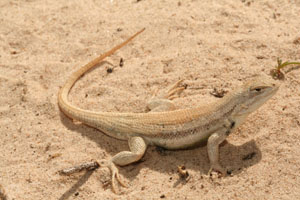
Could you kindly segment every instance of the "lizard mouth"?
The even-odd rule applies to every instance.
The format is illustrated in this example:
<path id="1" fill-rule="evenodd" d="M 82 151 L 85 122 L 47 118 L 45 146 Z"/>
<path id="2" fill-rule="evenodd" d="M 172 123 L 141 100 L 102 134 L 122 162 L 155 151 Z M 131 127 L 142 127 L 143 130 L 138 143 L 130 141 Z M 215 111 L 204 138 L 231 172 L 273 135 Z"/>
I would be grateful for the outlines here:
<path id="1" fill-rule="evenodd" d="M 274 95 L 278 91 L 279 87 L 275 86 L 273 87 L 271 87 L 266 90 L 265 93 L 262 94 L 257 96 L 253 101 L 249 102 L 247 114 L 249 114 L 254 111 L 260 107 Z"/>

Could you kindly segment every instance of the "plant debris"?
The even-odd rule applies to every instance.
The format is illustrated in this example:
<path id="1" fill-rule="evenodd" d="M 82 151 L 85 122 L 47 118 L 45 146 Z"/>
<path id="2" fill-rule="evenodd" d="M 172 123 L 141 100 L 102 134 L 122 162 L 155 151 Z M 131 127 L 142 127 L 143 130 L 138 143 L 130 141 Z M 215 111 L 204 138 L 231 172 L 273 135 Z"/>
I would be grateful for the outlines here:
<path id="1" fill-rule="evenodd" d="M 281 70 L 284 67 L 290 65 L 300 65 L 300 62 L 291 62 L 287 61 L 283 63 L 282 64 L 282 60 L 278 58 L 277 61 L 277 65 L 275 69 L 270 70 L 270 75 L 274 78 L 272 79 L 278 80 L 276 79 L 281 80 L 283 80 L 284 79 L 284 75 Z"/>

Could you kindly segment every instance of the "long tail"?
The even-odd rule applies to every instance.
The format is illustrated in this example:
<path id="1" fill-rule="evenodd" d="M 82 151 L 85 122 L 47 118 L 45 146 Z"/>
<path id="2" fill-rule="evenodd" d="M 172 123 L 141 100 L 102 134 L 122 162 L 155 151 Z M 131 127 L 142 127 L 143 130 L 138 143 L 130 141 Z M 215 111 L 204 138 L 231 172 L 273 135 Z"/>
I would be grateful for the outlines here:
<path id="1" fill-rule="evenodd" d="M 72 118 L 77 118 L 74 116 L 72 116 L 74 112 L 72 110 L 77 107 L 71 105 L 69 101 L 68 100 L 68 96 L 69 92 L 77 80 L 86 72 L 97 65 L 99 63 L 107 57 L 111 55 L 124 46 L 145 30 L 145 28 L 143 28 L 125 41 L 120 44 L 116 46 L 110 50 L 99 56 L 82 67 L 71 75 L 64 85 L 60 90 L 58 96 L 58 102 L 59 106 L 64 113 L 68 116 Z"/>

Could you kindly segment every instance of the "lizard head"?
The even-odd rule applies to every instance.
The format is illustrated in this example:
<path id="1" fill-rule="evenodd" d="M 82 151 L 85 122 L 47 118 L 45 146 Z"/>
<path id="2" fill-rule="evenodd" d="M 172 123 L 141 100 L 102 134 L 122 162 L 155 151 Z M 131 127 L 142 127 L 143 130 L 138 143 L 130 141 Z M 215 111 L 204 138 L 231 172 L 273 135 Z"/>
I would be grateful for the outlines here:
<path id="1" fill-rule="evenodd" d="M 257 77 L 253 79 L 252 79 L 244 84 L 243 86 L 236 90 L 235 96 L 236 96 L 239 102 L 237 102 L 236 107 L 234 112 L 236 116 L 246 116 L 256 110 L 275 94 L 279 88 L 279 84 L 274 80 L 270 79 L 266 77 Z"/>

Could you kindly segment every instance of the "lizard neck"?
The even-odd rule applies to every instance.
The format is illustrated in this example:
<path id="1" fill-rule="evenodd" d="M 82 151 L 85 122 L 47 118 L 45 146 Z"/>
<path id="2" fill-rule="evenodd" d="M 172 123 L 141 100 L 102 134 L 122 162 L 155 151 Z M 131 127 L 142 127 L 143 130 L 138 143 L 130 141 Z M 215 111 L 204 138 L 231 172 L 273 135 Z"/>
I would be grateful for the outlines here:
<path id="1" fill-rule="evenodd" d="M 240 94 L 239 90 L 236 90 L 225 96 L 222 100 L 218 102 L 214 108 L 213 108 L 215 113 L 218 113 L 219 111 L 219 117 L 225 120 L 229 120 L 230 122 L 234 122 L 234 128 L 236 128 L 244 122 L 249 113 L 247 113 L 239 114 L 239 109 L 240 111 L 241 107 L 245 107 L 244 103 L 240 95 Z"/>

